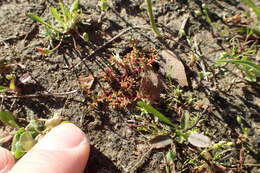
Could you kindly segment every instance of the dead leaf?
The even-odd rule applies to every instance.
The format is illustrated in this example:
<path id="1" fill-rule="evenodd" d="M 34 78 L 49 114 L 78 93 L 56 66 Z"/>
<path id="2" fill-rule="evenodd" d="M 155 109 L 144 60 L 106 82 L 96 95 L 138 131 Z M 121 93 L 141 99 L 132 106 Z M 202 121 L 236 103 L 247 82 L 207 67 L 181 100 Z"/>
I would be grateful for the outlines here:
<path id="1" fill-rule="evenodd" d="M 28 83 L 32 78 L 31 74 L 30 73 L 26 73 L 22 75 L 19 79 L 19 83 L 24 84 Z"/>
<path id="2" fill-rule="evenodd" d="M 46 127 L 45 131 L 47 131 L 55 127 L 60 124 L 63 120 L 63 119 L 62 115 L 61 117 L 62 109 L 58 110 L 54 113 L 54 114 L 52 118 L 46 120 L 45 123 L 45 127 Z"/>
<path id="3" fill-rule="evenodd" d="M 173 141 L 169 136 L 159 135 L 154 138 L 150 140 L 150 145 L 151 143 L 152 148 L 159 149 L 167 147 L 167 146 L 172 144 L 173 142 Z"/>
<path id="4" fill-rule="evenodd" d="M 143 76 L 141 82 L 140 88 L 140 92 L 142 96 L 148 98 L 151 102 L 152 103 L 156 102 L 156 101 L 160 100 L 160 96 L 163 90 L 167 87 L 162 78 L 159 74 L 156 73 L 151 70 L 147 70 L 141 75 Z"/>
<path id="5" fill-rule="evenodd" d="M 93 75 L 90 75 L 87 77 L 80 76 L 78 80 L 82 89 L 87 92 L 88 91 L 89 91 L 92 86 L 94 82 L 94 78 Z"/>
<path id="6" fill-rule="evenodd" d="M 188 138 L 189 143 L 190 143 L 195 146 L 198 147 L 205 148 L 211 146 L 213 143 L 208 136 L 203 135 L 205 134 L 197 133 L 196 132 L 191 134 L 190 134 Z"/>
<path id="7" fill-rule="evenodd" d="M 237 24 L 241 22 L 241 15 L 239 14 L 235 14 L 235 15 L 231 17 L 226 19 L 227 22 L 230 22 L 234 24 Z"/>
<path id="8" fill-rule="evenodd" d="M 160 54 L 162 59 L 159 61 L 160 67 L 160 71 L 161 73 L 170 77 L 178 82 L 180 86 L 185 87 L 183 86 L 188 86 L 188 83 L 184 66 L 180 60 L 177 57 L 174 53 L 169 50 L 163 50 Z"/>

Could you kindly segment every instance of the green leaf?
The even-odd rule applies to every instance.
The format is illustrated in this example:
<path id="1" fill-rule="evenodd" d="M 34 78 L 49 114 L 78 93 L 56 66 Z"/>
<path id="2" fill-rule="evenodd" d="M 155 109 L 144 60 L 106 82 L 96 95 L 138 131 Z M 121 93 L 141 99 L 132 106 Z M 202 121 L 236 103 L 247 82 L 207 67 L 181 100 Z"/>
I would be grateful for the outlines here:
<path id="1" fill-rule="evenodd" d="M 69 22 L 68 21 L 71 17 L 71 15 L 69 11 L 65 6 L 63 1 L 60 1 L 59 4 L 61 10 L 63 14 L 64 20 L 65 22 Z"/>
<path id="2" fill-rule="evenodd" d="M 26 126 L 26 130 L 30 133 L 33 138 L 34 138 L 46 128 L 43 121 L 33 120 L 31 120 L 29 124 Z"/>
<path id="3" fill-rule="evenodd" d="M 159 120 L 165 123 L 174 127 L 175 125 L 170 121 L 172 120 L 170 120 L 165 116 L 150 105 L 149 105 L 142 101 L 139 101 L 137 104 L 138 106 L 144 109 L 148 112 L 159 118 Z"/>
<path id="4" fill-rule="evenodd" d="M 79 5 L 79 1 L 81 0 L 75 0 L 71 6 L 70 10 L 70 14 L 71 13 L 77 12 Z"/>
<path id="5" fill-rule="evenodd" d="M 166 158 L 167 162 L 171 164 L 175 162 L 177 159 L 177 155 L 175 150 L 169 150 L 167 154 L 166 153 Z"/>
<path id="6" fill-rule="evenodd" d="M 83 40 L 87 42 L 89 41 L 89 36 L 86 32 L 84 33 L 83 34 Z"/>
<path id="7" fill-rule="evenodd" d="M 20 129 L 16 131 L 15 135 L 14 135 L 11 147 L 11 153 L 13 154 L 15 158 L 19 159 L 21 157 L 34 146 L 36 142 L 33 138 L 30 133 L 23 128 L 20 128 Z"/>
<path id="8" fill-rule="evenodd" d="M 46 22 L 40 17 L 32 13 L 29 13 L 25 15 L 35 21 L 39 22 L 44 25 L 56 31 L 56 32 L 60 32 L 61 34 L 61 31 L 54 26 Z"/>
<path id="9" fill-rule="evenodd" d="M 253 11 L 258 15 L 256 16 L 260 17 L 260 9 L 256 6 L 254 2 L 250 0 L 240 0 L 245 4 L 249 6 L 249 7 L 253 9 Z"/>
<path id="10" fill-rule="evenodd" d="M 254 69 L 258 72 L 260 72 L 260 66 L 248 60 L 218 60 L 218 62 L 224 62 L 238 64 L 246 65 Z"/>
<path id="11" fill-rule="evenodd" d="M 99 3 L 99 7 L 100 5 L 101 10 L 105 11 L 108 10 L 109 7 L 108 4 L 107 0 L 100 0 Z"/>
<path id="12" fill-rule="evenodd" d="M 21 143 L 19 142 L 21 134 L 25 132 L 25 129 L 23 128 L 19 128 L 21 129 L 17 130 L 13 138 L 11 148 L 11 152 L 13 156 L 17 159 L 21 157 L 25 154 L 25 151 L 22 150 Z"/>
<path id="13" fill-rule="evenodd" d="M 9 89 L 15 90 L 16 89 L 15 80 L 16 79 L 12 79 L 10 82 L 9 87 Z"/>
<path id="14" fill-rule="evenodd" d="M 19 142 L 20 142 L 22 150 L 27 152 L 28 151 L 34 146 L 36 142 L 33 138 L 29 132 L 26 131 L 22 134 L 21 134 Z"/>
<path id="15" fill-rule="evenodd" d="M 5 79 L 12 80 L 16 78 L 17 77 L 13 74 L 9 74 L 5 76 L 7 78 Z"/>
<path id="16" fill-rule="evenodd" d="M 56 8 L 50 8 L 49 10 L 51 14 L 60 25 L 64 27 L 65 25 L 64 21 L 63 21 L 61 16 L 57 10 Z"/>
<path id="17" fill-rule="evenodd" d="M 19 126 L 16 122 L 14 117 L 12 113 L 8 111 L 0 111 L 0 121 L 1 121 L 5 124 L 11 126 L 15 128 L 19 128 Z"/>
<path id="18" fill-rule="evenodd" d="M 0 85 L 0 93 L 3 92 L 7 91 L 9 89 L 5 87 Z"/>

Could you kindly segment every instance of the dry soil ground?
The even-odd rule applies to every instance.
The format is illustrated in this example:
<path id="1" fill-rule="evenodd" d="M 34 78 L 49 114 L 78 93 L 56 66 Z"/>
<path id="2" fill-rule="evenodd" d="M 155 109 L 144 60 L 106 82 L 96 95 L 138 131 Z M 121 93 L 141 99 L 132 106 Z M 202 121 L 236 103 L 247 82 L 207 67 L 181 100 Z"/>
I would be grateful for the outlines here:
<path id="1" fill-rule="evenodd" d="M 182 93 L 188 96 L 192 95 L 196 102 L 190 106 L 182 105 L 172 101 L 173 108 L 164 113 L 171 118 L 179 119 L 185 112 L 194 115 L 200 114 L 207 104 L 208 108 L 197 128 L 202 132 L 207 133 L 214 142 L 227 141 L 237 142 L 243 133 L 241 127 L 236 121 L 236 116 L 242 116 L 244 127 L 248 127 L 249 131 L 247 140 L 248 146 L 241 155 L 243 147 L 237 145 L 223 150 L 221 162 L 225 168 L 224 172 L 259 172 L 260 155 L 259 148 L 260 144 L 259 125 L 259 84 L 245 81 L 240 71 L 233 66 L 221 69 L 213 65 L 223 52 L 227 52 L 232 46 L 229 40 L 234 36 L 229 32 L 232 28 L 241 25 L 227 22 L 227 18 L 231 20 L 236 14 L 241 14 L 243 20 L 250 20 L 243 16 L 248 12 L 254 14 L 237 0 L 214 0 L 202 1 L 162 0 L 154 2 L 154 15 L 159 28 L 166 37 L 161 40 L 157 39 L 150 28 L 148 15 L 145 9 L 145 0 L 109 0 L 109 10 L 103 13 L 97 5 L 98 0 L 82 0 L 80 4 L 84 14 L 92 21 L 87 29 L 91 42 L 84 48 L 85 52 L 81 57 L 73 51 L 60 51 L 48 56 L 41 55 L 34 48 L 44 46 L 44 39 L 39 36 L 40 25 L 24 15 L 29 12 L 33 12 L 46 19 L 49 17 L 49 7 L 57 6 L 56 1 L 38 0 L 0 0 L 0 60 L 21 64 L 23 68 L 15 67 L 12 72 L 18 76 L 29 72 L 34 80 L 22 90 L 23 95 L 47 92 L 54 93 L 59 93 L 77 90 L 77 92 L 59 97 L 11 98 L 3 98 L 1 103 L 2 109 L 9 110 L 15 113 L 20 124 L 32 117 L 41 118 L 49 118 L 58 110 L 62 109 L 62 115 L 82 128 L 89 136 L 91 143 L 91 155 L 87 169 L 89 173 L 144 172 L 166 172 L 167 164 L 164 159 L 170 148 L 154 149 L 147 155 L 150 149 L 149 138 L 159 135 L 148 132 L 144 133 L 134 126 L 137 112 L 130 109 L 117 110 L 107 109 L 89 109 L 89 104 L 79 86 L 78 81 L 78 76 L 88 76 L 91 71 L 95 74 L 103 70 L 99 67 L 106 63 L 105 59 L 117 52 L 122 56 L 131 51 L 131 44 L 133 40 L 138 41 L 138 47 L 142 50 L 154 50 L 158 52 L 164 49 L 170 49 L 181 59 L 185 66 L 189 87 L 184 88 Z M 181 170 L 185 172 L 207 172 L 195 168 L 200 165 L 203 161 L 192 164 L 184 168 L 180 166 L 186 161 L 196 156 L 199 152 L 187 144 L 175 144 L 178 155 L 175 168 L 177 172 Z M 125 29 L 129 30 L 89 58 L 86 57 Z M 197 72 L 202 71 L 201 62 L 205 65 L 206 71 L 211 72 L 208 79 L 199 79 Z M 208 21 L 205 15 L 197 16 L 197 12 L 201 11 L 203 2 L 208 6 L 208 13 L 212 23 Z M 195 60 L 194 51 L 199 51 L 203 60 Z M 163 105 L 155 105 L 161 112 L 167 106 Z M 179 36 L 180 29 L 186 30 L 186 36 Z M 253 61 L 259 61 L 259 53 L 255 53 Z M 188 43 L 188 38 L 192 38 L 192 44 Z M 243 37 L 238 39 L 244 45 Z M 0 125 L 4 131 L 6 128 L 2 123 Z M 103 18 L 98 21 L 102 12 Z M 241 167 L 239 165 L 245 157 Z M 11 147 L 7 142 L 6 147 Z M 2 76 L 1 81 L 5 84 Z"/>

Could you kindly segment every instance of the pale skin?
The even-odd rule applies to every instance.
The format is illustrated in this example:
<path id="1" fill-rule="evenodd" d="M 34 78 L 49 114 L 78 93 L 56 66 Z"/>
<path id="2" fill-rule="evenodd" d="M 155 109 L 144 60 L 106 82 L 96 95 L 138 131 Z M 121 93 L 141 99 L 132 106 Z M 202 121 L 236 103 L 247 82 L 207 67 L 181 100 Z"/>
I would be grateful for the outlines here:
<path id="1" fill-rule="evenodd" d="M 89 156 L 90 148 L 89 142 L 86 136 L 79 128 L 72 124 L 68 123 L 57 126 L 53 129 L 42 139 L 25 155 L 21 159 L 15 163 L 14 159 L 9 151 L 1 147 L 0 148 L 0 173 L 58 173 L 83 173 Z"/>

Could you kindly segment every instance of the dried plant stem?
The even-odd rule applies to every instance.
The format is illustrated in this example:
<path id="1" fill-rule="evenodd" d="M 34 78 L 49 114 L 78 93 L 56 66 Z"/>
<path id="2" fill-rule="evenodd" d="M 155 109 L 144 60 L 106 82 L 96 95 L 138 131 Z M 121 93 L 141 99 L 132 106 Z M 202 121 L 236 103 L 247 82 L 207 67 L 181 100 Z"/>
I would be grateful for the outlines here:
<path id="1" fill-rule="evenodd" d="M 152 9 L 152 4 L 151 0 L 146 0 L 147 4 L 147 9 L 150 20 L 150 24 L 153 30 L 157 37 L 162 37 L 161 33 L 160 32 L 155 23 L 154 17 Z"/>
<path id="2" fill-rule="evenodd" d="M 10 98 L 8 99 L 17 98 L 30 98 L 45 97 L 52 97 L 66 95 L 73 94 L 77 92 L 79 90 L 72 90 L 74 91 L 70 91 L 61 93 L 46 93 L 38 94 L 22 95 L 0 95 L 0 98 Z"/>
<path id="3" fill-rule="evenodd" d="M 112 38 L 108 41 L 103 44 L 103 45 L 99 47 L 95 50 L 89 55 L 85 57 L 81 57 L 81 60 L 85 59 L 89 59 L 94 56 L 97 52 L 101 50 L 107 46 L 115 40 L 129 31 L 133 29 L 136 29 L 140 27 L 130 27 L 126 29 L 121 32 Z M 74 68 L 80 65 L 83 61 L 80 62 L 73 67 Z"/>

